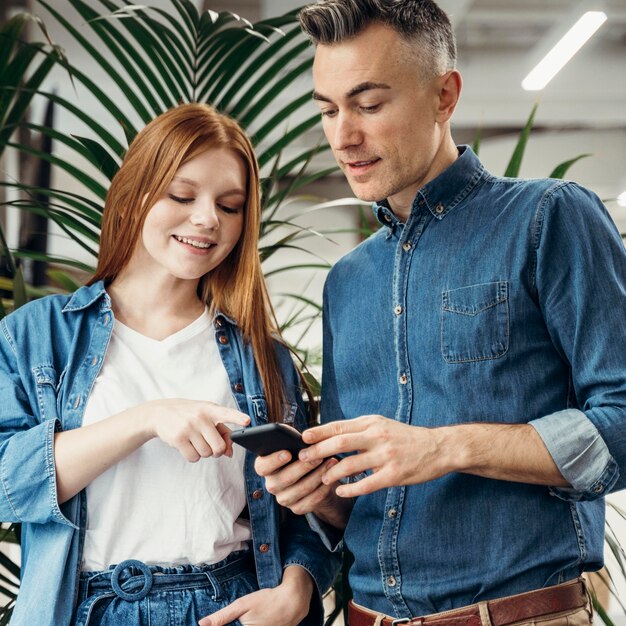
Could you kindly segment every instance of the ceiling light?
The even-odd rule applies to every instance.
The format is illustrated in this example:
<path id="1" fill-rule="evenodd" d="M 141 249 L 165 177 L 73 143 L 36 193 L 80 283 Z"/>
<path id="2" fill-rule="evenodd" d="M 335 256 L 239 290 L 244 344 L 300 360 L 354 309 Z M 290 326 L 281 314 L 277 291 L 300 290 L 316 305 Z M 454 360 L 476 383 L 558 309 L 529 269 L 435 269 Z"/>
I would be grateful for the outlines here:
<path id="1" fill-rule="evenodd" d="M 528 91 L 535 91 L 543 89 L 599 28 L 606 21 L 607 17 L 603 11 L 588 11 L 582 16 L 537 65 L 522 82 L 522 87 Z"/>
<path id="2" fill-rule="evenodd" d="M 617 198 L 618 205 L 622 207 L 626 207 L 626 190 L 620 194 Z"/>

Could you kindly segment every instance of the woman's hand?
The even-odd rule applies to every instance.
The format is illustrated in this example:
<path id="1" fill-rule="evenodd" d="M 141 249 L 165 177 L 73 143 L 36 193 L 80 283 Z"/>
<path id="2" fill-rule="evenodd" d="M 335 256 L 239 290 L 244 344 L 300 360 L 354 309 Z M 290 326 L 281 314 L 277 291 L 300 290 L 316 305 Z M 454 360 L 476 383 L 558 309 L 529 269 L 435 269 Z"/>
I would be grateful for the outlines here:
<path id="1" fill-rule="evenodd" d="M 308 614 L 314 587 L 313 580 L 305 569 L 295 565 L 285 568 L 282 583 L 273 589 L 262 589 L 244 596 L 238 599 L 226 607 L 200 620 L 199 626 L 223 626 L 238 619 L 244 626 L 297 626 Z"/>
<path id="2" fill-rule="evenodd" d="M 58 502 L 63 504 L 108 469 L 129 455 L 148 441 L 156 437 L 178 450 L 187 461 L 196 463 L 201 457 L 232 455 L 232 447 L 226 422 L 246 426 L 251 419 L 241 412 L 206 401 L 179 399 L 167 399 L 147 402 L 90 425 L 67 431 L 56 433 L 54 437 L 54 451 Z"/>
<path id="3" fill-rule="evenodd" d="M 141 413 L 151 434 L 179 451 L 188 462 L 196 462 L 201 458 L 227 456 L 232 456 L 232 443 L 229 436 L 230 430 L 225 424 L 230 423 L 246 426 L 251 421 L 248 416 L 236 410 L 218 405 L 211 402 L 180 399 L 166 399 L 146 403 L 137 408 Z"/>

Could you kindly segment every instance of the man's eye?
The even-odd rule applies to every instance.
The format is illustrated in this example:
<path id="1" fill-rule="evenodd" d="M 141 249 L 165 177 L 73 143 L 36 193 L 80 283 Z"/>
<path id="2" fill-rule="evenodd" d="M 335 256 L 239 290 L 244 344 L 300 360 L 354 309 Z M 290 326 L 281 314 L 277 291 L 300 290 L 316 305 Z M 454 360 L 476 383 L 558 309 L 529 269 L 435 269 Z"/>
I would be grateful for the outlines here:
<path id="1" fill-rule="evenodd" d="M 374 104 L 376 105 L 364 106 L 364 105 L 360 107 L 361 110 L 368 113 L 373 113 L 379 110 L 381 106 L 380 104 Z"/>
<path id="2" fill-rule="evenodd" d="M 169 198 L 178 203 L 184 204 L 188 204 L 192 202 L 193 202 L 194 198 L 190 197 L 181 197 L 170 193 L 168 196 Z"/>
<path id="3" fill-rule="evenodd" d="M 336 110 L 333 110 L 329 109 L 327 110 L 322 110 L 321 113 L 322 117 L 333 117 L 337 114 Z"/>

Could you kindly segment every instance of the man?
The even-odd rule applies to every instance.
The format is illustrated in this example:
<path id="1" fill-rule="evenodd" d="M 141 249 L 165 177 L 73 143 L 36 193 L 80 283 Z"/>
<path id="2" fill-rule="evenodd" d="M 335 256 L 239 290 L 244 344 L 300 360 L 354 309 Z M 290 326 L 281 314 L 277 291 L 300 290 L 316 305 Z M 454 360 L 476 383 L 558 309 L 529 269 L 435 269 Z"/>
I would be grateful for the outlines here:
<path id="1" fill-rule="evenodd" d="M 313 513 L 329 527 L 345 531 L 345 543 L 355 559 L 349 575 L 355 604 L 350 611 L 350 626 L 434 621 L 440 626 L 472 624 L 490 626 L 555 619 L 552 624 L 590 624 L 591 610 L 580 574 L 603 565 L 604 494 L 623 487 L 626 461 L 626 351 L 622 334 L 626 310 L 626 254 L 620 237 L 597 196 L 569 181 L 500 179 L 489 174 L 468 147 L 455 147 L 449 125 L 460 95 L 461 78 L 455 67 L 455 43 L 448 18 L 432 0 L 324 0 L 301 11 L 301 24 L 316 45 L 313 96 L 322 112 L 325 135 L 356 196 L 372 202 L 382 229 L 338 262 L 327 279 L 324 301 L 324 358 L 321 425 L 303 435 L 312 446 L 289 465 L 286 451 L 256 460 L 257 471 L 266 477 L 267 488 L 296 513 Z M 362 479 L 339 485 L 338 480 L 360 475 Z"/>

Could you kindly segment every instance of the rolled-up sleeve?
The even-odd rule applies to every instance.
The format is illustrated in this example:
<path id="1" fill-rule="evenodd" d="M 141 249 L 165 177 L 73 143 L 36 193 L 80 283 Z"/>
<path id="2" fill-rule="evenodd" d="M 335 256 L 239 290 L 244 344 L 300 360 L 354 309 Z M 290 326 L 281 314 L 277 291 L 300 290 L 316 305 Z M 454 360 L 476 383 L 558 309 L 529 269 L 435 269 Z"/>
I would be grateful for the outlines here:
<path id="1" fill-rule="evenodd" d="M 581 410 L 573 409 L 566 409 L 530 422 L 540 436 L 564 478 L 570 483 L 571 488 L 550 488 L 552 494 L 566 500 L 591 500 L 601 497 L 611 490 L 619 476 L 619 469 L 615 460 L 611 455 L 608 448 L 597 429 Z"/>
<path id="2" fill-rule="evenodd" d="M 53 418 L 40 422 L 31 406 L 20 375 L 13 341 L 4 321 L 0 323 L 0 519 L 9 522 L 20 522 L 43 523 L 54 521 L 75 527 L 61 512 L 57 498 L 56 475 L 54 460 L 54 434 L 60 427 L 59 421 Z"/>
<path id="3" fill-rule="evenodd" d="M 551 489 L 552 494 L 567 500 L 592 500 L 626 486 L 626 351 L 624 347 L 624 321 L 626 317 L 626 253 L 621 237 L 602 202 L 590 191 L 572 183 L 561 183 L 555 185 L 544 197 L 537 213 L 535 247 L 535 271 L 537 295 L 552 342 L 571 372 L 571 388 L 567 408 L 531 422 L 541 437 L 563 476 L 572 486 L 568 489 Z"/>

